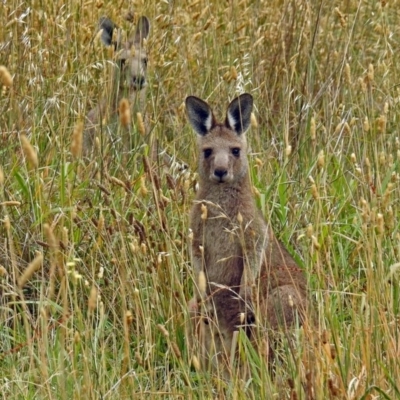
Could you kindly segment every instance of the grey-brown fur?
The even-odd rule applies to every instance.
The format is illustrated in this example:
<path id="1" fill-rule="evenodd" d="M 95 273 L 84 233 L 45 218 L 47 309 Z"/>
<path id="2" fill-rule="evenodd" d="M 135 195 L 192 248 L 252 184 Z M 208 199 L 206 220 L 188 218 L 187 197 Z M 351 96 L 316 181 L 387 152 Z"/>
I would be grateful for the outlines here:
<path id="1" fill-rule="evenodd" d="M 150 23 L 148 17 L 142 16 L 138 21 L 135 32 L 127 41 L 122 42 L 119 36 L 113 43 L 113 33 L 116 26 L 110 19 L 105 17 L 100 19 L 99 24 L 99 28 L 102 32 L 101 39 L 104 45 L 109 46 L 113 45 L 116 48 L 117 60 L 112 79 L 111 90 L 109 95 L 101 99 L 98 105 L 87 114 L 83 140 L 83 151 L 86 156 L 92 152 L 96 136 L 104 129 L 103 122 L 109 120 L 117 115 L 119 103 L 122 98 L 127 98 L 132 109 L 143 110 L 146 95 L 145 90 L 147 83 L 146 73 L 147 69 L 147 54 L 143 44 L 144 40 L 148 38 L 150 27 Z"/>
<path id="2" fill-rule="evenodd" d="M 250 327 L 256 323 L 265 334 L 270 329 L 286 328 L 294 325 L 296 321 L 302 322 L 306 308 L 306 280 L 302 271 L 284 247 L 274 236 L 272 231 L 256 207 L 248 172 L 247 147 L 245 132 L 250 125 L 253 100 L 251 95 L 244 94 L 230 102 L 224 123 L 217 122 L 211 109 L 204 101 L 192 96 L 185 99 L 188 118 L 198 137 L 199 164 L 199 189 L 190 217 L 193 234 L 192 257 L 196 278 L 204 271 L 206 281 L 205 288 L 197 286 L 196 297 L 189 302 L 195 326 L 195 331 L 201 344 L 203 363 L 210 361 L 223 367 L 228 366 L 231 353 L 233 332 L 241 326 L 245 328 L 251 340 L 255 341 L 254 332 Z"/>

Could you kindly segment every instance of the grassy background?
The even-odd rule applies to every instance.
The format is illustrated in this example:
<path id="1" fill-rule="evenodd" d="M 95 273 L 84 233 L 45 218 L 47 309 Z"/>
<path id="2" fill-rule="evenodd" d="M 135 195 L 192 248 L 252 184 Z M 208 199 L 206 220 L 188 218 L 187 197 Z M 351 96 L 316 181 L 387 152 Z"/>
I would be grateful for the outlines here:
<path id="1" fill-rule="evenodd" d="M 0 396 L 8 399 L 235 398 L 394 399 L 400 397 L 399 260 L 399 176 L 400 142 L 398 130 L 400 85 L 400 1 L 332 1 L 283 0 L 214 2 L 202 1 L 81 1 L 5 0 L 0 15 L 0 62 L 13 76 L 13 86 L 0 89 Z M 220 118 L 233 96 L 246 91 L 254 95 L 258 125 L 249 130 L 251 174 L 259 207 L 307 273 L 317 316 L 315 325 L 296 333 L 296 352 L 284 345 L 273 375 L 269 375 L 255 354 L 245 350 L 253 366 L 253 380 L 225 382 L 195 369 L 185 341 L 186 303 L 192 292 L 188 231 L 188 215 L 196 181 L 195 172 L 181 173 L 175 168 L 164 169 L 160 161 L 146 167 L 142 157 L 149 153 L 147 143 L 154 141 L 196 171 L 195 137 L 187 124 L 182 103 L 190 93 L 211 102 Z M 149 17 L 153 25 L 148 43 L 149 69 L 146 116 L 150 129 L 149 137 L 140 137 L 134 126 L 135 148 L 127 155 L 110 146 L 88 165 L 71 155 L 71 138 L 75 127 L 101 98 L 111 73 L 110 53 L 94 40 L 98 18 L 106 14 L 123 28 L 131 28 L 123 16 L 131 10 Z M 39 157 L 36 167 L 23 147 L 24 134 Z"/>

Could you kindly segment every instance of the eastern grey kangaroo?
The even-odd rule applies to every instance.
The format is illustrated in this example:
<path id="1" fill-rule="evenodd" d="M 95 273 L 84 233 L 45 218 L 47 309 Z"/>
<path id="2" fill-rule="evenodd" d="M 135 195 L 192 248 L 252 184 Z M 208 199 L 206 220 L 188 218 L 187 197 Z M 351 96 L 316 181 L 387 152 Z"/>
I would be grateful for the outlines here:
<path id="1" fill-rule="evenodd" d="M 307 305 L 306 282 L 305 275 L 285 248 L 276 238 L 255 204 L 248 169 L 246 131 L 250 125 L 253 100 L 251 94 L 242 94 L 230 103 L 223 124 L 217 121 L 209 105 L 199 98 L 192 96 L 186 98 L 187 117 L 197 135 L 199 158 L 199 190 L 191 212 L 191 228 L 193 233 L 192 254 L 195 276 L 200 278 L 196 286 L 195 298 L 188 303 L 196 326 L 194 330 L 201 347 L 203 365 L 211 364 L 226 371 L 234 351 L 232 341 L 234 332 L 243 327 L 251 341 L 255 342 L 256 336 L 254 326 L 260 327 L 264 334 L 270 329 L 285 329 L 303 321 Z"/>
<path id="2" fill-rule="evenodd" d="M 101 100 L 99 104 L 88 113 L 86 119 L 86 127 L 84 131 L 83 142 L 83 152 L 85 156 L 93 151 L 96 135 L 104 129 L 103 122 L 117 116 L 120 99 L 125 98 L 129 100 L 130 108 L 139 110 L 143 109 L 146 94 L 144 90 L 147 84 L 146 74 L 147 66 L 147 54 L 143 45 L 149 34 L 150 28 L 150 23 L 147 17 L 143 16 L 138 19 L 135 33 L 126 42 L 122 42 L 118 37 L 116 43 L 112 41 L 113 32 L 116 26 L 111 20 L 105 17 L 100 19 L 99 26 L 100 30 L 102 30 L 101 39 L 104 45 L 108 46 L 113 45 L 117 52 L 117 64 L 114 69 L 114 73 L 112 77 L 111 90 L 109 95 Z"/>

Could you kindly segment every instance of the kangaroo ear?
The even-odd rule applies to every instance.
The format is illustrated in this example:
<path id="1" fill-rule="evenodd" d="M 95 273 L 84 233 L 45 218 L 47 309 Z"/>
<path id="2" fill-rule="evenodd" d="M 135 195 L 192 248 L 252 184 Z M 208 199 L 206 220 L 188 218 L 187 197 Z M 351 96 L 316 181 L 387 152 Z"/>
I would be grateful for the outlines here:
<path id="1" fill-rule="evenodd" d="M 112 44 L 112 39 L 113 31 L 116 26 L 110 19 L 106 17 L 102 17 L 99 21 L 99 29 L 101 29 L 102 30 L 101 39 L 104 45 L 109 46 Z"/>
<path id="2" fill-rule="evenodd" d="M 186 106 L 186 110 L 189 122 L 197 134 L 203 136 L 207 134 L 215 124 L 214 116 L 210 107 L 206 102 L 194 96 L 187 97 L 185 102 Z"/>
<path id="3" fill-rule="evenodd" d="M 149 36 L 150 28 L 150 23 L 149 19 L 145 16 L 141 16 L 138 21 L 134 37 L 134 43 L 137 43 L 142 44 L 143 40 L 148 38 L 147 37 Z"/>
<path id="4" fill-rule="evenodd" d="M 225 125 L 231 129 L 239 135 L 246 132 L 250 125 L 251 119 L 251 114 L 253 106 L 253 97 L 249 94 L 245 93 L 234 99 L 229 105 L 227 111 Z"/>

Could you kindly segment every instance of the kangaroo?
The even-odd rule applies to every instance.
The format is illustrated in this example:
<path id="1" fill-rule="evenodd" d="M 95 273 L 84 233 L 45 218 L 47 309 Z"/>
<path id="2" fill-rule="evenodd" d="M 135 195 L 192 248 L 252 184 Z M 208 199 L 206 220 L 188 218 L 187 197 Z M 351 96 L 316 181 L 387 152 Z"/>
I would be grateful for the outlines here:
<path id="1" fill-rule="evenodd" d="M 145 90 L 147 83 L 146 77 L 147 63 L 147 54 L 143 45 L 149 34 L 150 28 L 150 23 L 148 17 L 142 16 L 138 21 L 135 33 L 128 41 L 122 43 L 120 39 L 115 42 L 112 41 L 113 32 L 116 26 L 109 18 L 104 17 L 100 19 L 99 26 L 100 30 L 102 30 L 101 39 L 104 45 L 109 46 L 113 45 L 117 51 L 117 63 L 114 72 L 110 95 L 100 101 L 100 103 L 87 114 L 86 119 L 87 123 L 84 131 L 83 142 L 83 152 L 85 156 L 93 151 L 96 135 L 101 129 L 103 120 L 111 119 L 117 115 L 120 101 L 123 98 L 128 98 L 132 110 L 135 107 L 139 110 L 143 107 L 146 95 Z"/>
<path id="2" fill-rule="evenodd" d="M 193 233 L 192 248 L 192 258 L 195 276 L 200 277 L 193 299 L 189 301 L 189 307 L 194 323 L 194 334 L 201 346 L 203 368 L 209 363 L 223 370 L 229 368 L 234 349 L 233 333 L 243 327 L 250 340 L 254 343 L 257 335 L 252 327 L 261 326 L 264 334 L 270 329 L 286 329 L 304 320 L 307 303 L 305 275 L 285 248 L 276 238 L 255 204 L 248 169 L 246 131 L 250 125 L 253 100 L 251 94 L 242 94 L 229 103 L 224 123 L 217 122 L 210 105 L 195 96 L 186 97 L 186 108 L 188 119 L 198 138 L 199 163 L 198 167 L 199 189 L 190 216 L 190 225 Z"/>

